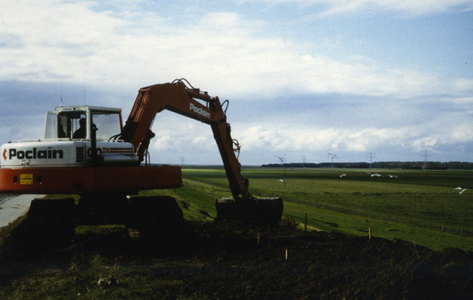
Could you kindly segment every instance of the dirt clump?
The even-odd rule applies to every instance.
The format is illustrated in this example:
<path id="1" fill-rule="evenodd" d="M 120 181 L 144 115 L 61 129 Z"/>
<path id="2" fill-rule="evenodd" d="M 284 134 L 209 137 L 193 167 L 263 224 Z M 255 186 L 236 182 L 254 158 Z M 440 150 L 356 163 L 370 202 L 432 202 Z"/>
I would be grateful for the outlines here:
<path id="1" fill-rule="evenodd" d="M 46 294 L 52 298 L 56 295 L 95 297 L 114 299 L 473 299 L 473 253 L 457 249 L 448 248 L 441 252 L 436 252 L 424 247 L 399 240 L 391 241 L 379 238 L 353 237 L 333 232 L 302 231 L 286 227 L 270 227 L 239 223 L 213 222 L 186 222 L 184 233 L 161 241 L 130 236 L 125 228 L 116 228 L 77 235 L 74 240 L 64 244 L 49 244 L 36 247 L 12 234 L 8 243 L 3 244 L 0 254 L 0 296 L 14 297 L 20 291 L 34 299 Z M 52 287 L 43 283 L 49 280 L 63 282 Z M 41 287 L 49 292 L 34 290 Z"/>

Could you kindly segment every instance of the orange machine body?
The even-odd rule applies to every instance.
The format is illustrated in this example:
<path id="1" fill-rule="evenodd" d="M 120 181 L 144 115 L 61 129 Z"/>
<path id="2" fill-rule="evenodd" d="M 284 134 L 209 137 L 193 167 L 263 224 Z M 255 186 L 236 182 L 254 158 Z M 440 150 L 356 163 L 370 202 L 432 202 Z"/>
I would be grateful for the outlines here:
<path id="1" fill-rule="evenodd" d="M 0 173 L 1 191 L 5 193 L 36 194 L 88 194 L 96 192 L 117 192 L 134 193 L 139 190 L 177 188 L 182 186 L 182 179 L 180 167 L 174 166 L 132 166 L 128 167 L 102 167 L 40 168 L 0 169 Z"/>

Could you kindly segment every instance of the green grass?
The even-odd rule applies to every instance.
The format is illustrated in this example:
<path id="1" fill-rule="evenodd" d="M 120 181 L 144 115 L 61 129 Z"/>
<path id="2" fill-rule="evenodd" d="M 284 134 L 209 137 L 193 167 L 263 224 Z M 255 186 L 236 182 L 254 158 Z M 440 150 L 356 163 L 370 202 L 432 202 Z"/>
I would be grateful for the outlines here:
<path id="1" fill-rule="evenodd" d="M 372 228 L 374 236 L 390 239 L 396 238 L 426 246 L 435 250 L 440 250 L 446 247 L 454 247 L 473 251 L 473 171 L 398 170 L 310 169 L 275 169 L 245 168 L 242 174 L 250 180 L 250 193 L 256 196 L 278 196 L 283 198 L 285 204 L 284 216 L 289 216 L 303 224 L 307 212 L 309 228 L 339 232 L 352 235 L 367 235 L 368 227 Z M 183 187 L 178 189 L 142 191 L 140 195 L 170 195 L 178 201 L 187 220 L 202 221 L 212 221 L 216 216 L 215 199 L 231 195 L 224 169 L 213 168 L 211 169 L 183 169 Z M 469 189 L 461 195 L 453 189 L 458 186 Z M 385 177 L 372 177 L 366 172 L 379 173 Z M 387 174 L 395 174 L 399 178 L 390 178 Z"/>
<path id="2" fill-rule="evenodd" d="M 84 253 L 78 257 L 74 257 L 67 271 L 56 270 L 56 273 L 49 272 L 41 277 L 33 277 L 29 280 L 18 280 L 0 289 L 0 298 L 5 299 L 107 299 L 148 299 L 150 295 L 154 295 L 159 298 L 160 293 L 179 281 L 164 280 L 158 276 L 153 276 L 153 272 L 139 264 L 135 266 L 129 265 L 125 266 L 121 266 L 119 257 L 111 259 L 105 255 L 97 254 L 93 253 L 89 254 Z"/>
<path id="3" fill-rule="evenodd" d="M 412 226 L 404 225 L 397 223 L 388 221 L 384 221 L 321 209 L 293 203 L 285 203 L 285 215 L 290 215 L 298 222 L 303 223 L 305 218 L 305 213 L 307 213 L 308 223 L 309 228 L 327 231 L 333 231 L 356 236 L 368 236 L 368 231 L 371 226 L 372 232 L 372 236 L 392 240 L 396 238 L 417 244 L 426 246 L 434 250 L 439 251 L 447 247 L 454 247 L 463 249 L 473 251 L 473 239 Z"/>
<path id="4" fill-rule="evenodd" d="M 368 227 L 372 227 L 373 235 L 389 239 L 398 238 L 437 250 L 447 247 L 454 247 L 473 251 L 473 188 L 473 171 L 399 170 L 307 169 L 245 169 L 242 174 L 250 180 L 250 193 L 256 196 L 278 196 L 283 198 L 285 202 L 284 214 L 302 223 L 307 212 L 309 227 L 355 235 L 367 235 Z M 212 203 L 215 198 L 231 195 L 224 170 L 214 169 L 183 170 L 184 181 L 187 185 L 179 196 L 184 199 L 192 187 L 191 199 L 199 192 L 206 195 Z M 459 186 L 470 189 L 461 195 L 453 189 Z M 385 177 L 373 177 L 366 172 L 379 173 Z M 397 175 L 399 178 L 389 178 L 389 174 Z M 196 207 L 205 204 L 195 202 Z M 340 177 L 341 173 L 347 176 Z"/>
<path id="5" fill-rule="evenodd" d="M 151 195 L 155 195 L 162 196 L 167 195 L 175 198 L 182 209 L 185 220 L 196 221 L 212 221 L 216 216 L 215 199 L 217 198 L 210 193 L 211 186 L 190 180 L 183 180 L 183 187 L 178 189 L 166 190 L 157 190 L 141 191 L 140 195 L 144 196 Z"/>

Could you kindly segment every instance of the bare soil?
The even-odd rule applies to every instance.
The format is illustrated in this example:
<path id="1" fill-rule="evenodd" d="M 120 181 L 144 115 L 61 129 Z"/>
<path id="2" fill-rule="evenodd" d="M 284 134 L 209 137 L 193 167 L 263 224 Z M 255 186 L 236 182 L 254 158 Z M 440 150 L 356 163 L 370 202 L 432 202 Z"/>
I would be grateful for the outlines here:
<path id="1" fill-rule="evenodd" d="M 13 233 L 0 250 L 0 290 L 13 298 L 21 285 L 26 291 L 48 279 L 64 280 L 66 288 L 85 299 L 92 286 L 110 290 L 100 298 L 127 299 L 473 299 L 473 253 L 451 248 L 440 252 L 435 252 L 427 248 L 399 240 L 391 241 L 374 237 L 353 237 L 331 232 L 303 231 L 288 227 L 277 228 L 238 223 L 210 222 L 186 222 L 182 236 L 159 243 L 128 235 L 125 229 L 92 232 L 76 236 L 73 242 L 35 245 Z M 106 268 L 115 269 L 107 273 L 101 272 Z M 94 264 L 105 267 L 94 269 Z M 98 256 L 102 261 L 96 262 Z"/>

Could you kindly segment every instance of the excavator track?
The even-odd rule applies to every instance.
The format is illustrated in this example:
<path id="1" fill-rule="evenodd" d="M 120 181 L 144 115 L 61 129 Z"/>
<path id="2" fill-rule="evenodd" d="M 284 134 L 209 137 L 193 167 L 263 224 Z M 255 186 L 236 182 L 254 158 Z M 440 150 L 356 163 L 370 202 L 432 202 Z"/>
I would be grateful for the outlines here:
<path id="1" fill-rule="evenodd" d="M 91 195 L 82 195 L 76 205 L 74 198 L 48 199 L 33 199 L 23 226 L 26 232 L 34 240 L 49 242 L 74 239 L 75 227 L 83 225 L 124 225 L 133 230 L 138 230 L 140 238 L 165 238 L 178 236 L 182 233 L 184 220 L 182 211 L 174 198 L 165 196 L 132 197 L 128 199 L 125 195 L 111 194 L 95 194 Z"/>
<path id="2" fill-rule="evenodd" d="M 24 222 L 25 232 L 31 236 L 31 240 L 35 241 L 46 242 L 65 240 L 73 238 L 75 234 L 75 208 L 76 206 L 73 198 L 66 198 L 62 199 L 33 199 L 31 203 L 30 208 L 27 214 L 27 218 Z"/>

